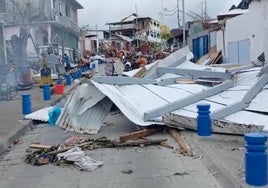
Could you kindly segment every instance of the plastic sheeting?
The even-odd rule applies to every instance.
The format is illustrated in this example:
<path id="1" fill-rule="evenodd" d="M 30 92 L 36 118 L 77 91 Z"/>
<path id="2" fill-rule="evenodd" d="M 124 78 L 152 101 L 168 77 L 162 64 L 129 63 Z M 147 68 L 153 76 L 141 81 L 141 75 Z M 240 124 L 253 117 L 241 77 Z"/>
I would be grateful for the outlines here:
<path id="1" fill-rule="evenodd" d="M 95 160 L 90 157 L 85 155 L 84 151 L 82 151 L 79 147 L 75 147 L 65 152 L 57 154 L 57 157 L 60 161 L 60 159 L 64 159 L 71 162 L 74 162 L 74 165 L 78 167 L 79 169 L 87 171 L 93 171 L 104 164 L 102 163 L 104 162 Z"/>

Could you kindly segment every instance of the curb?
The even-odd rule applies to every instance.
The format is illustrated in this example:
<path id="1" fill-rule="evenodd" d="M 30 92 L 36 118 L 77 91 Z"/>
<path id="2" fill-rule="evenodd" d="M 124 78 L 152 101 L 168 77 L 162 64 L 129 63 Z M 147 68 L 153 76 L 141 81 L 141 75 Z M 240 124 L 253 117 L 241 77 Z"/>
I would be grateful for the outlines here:
<path id="1" fill-rule="evenodd" d="M 223 186 L 224 185 L 227 187 L 237 187 L 239 183 L 239 180 L 232 176 L 224 166 L 225 165 L 220 164 L 218 160 L 215 158 L 214 158 L 212 153 L 204 147 L 202 143 L 198 142 L 198 140 L 194 139 L 192 139 L 192 142 L 191 147 L 196 151 L 193 153 L 203 156 L 201 159 L 201 160 L 203 163 L 211 173 L 215 173 L 215 172 L 220 174 L 220 176 L 215 176 L 216 180 L 220 183 L 219 184 Z M 205 139 L 209 139 L 209 137 L 207 138 L 203 138 Z M 190 142 L 186 139 L 188 143 Z M 203 139 L 202 137 L 199 139 Z M 183 135 L 186 137 L 188 136 Z"/>
<path id="2" fill-rule="evenodd" d="M 33 126 L 33 121 L 31 120 L 25 120 L 24 118 L 24 122 L 22 124 L 18 125 L 18 128 L 12 132 L 7 140 L 2 143 L 0 143 L 0 156 L 4 154 L 7 150 L 14 142 L 16 140 L 23 134 L 26 132 L 29 127 Z M 54 105 L 70 94 L 76 87 L 80 85 L 83 80 L 82 78 L 79 83 L 76 83 L 71 86 L 67 89 L 65 93 L 59 96 L 52 100 L 51 101 L 49 104 L 52 106 Z M 38 108 L 37 106 L 35 110 L 38 110 L 42 108 L 44 106 L 39 106 Z"/>
<path id="3" fill-rule="evenodd" d="M 10 137 L 5 141 L 3 142 L 5 143 L 0 144 L 0 155 L 4 154 L 7 150 L 14 142 L 16 140 L 23 134 L 27 131 L 27 129 L 33 125 L 33 122 L 30 120 L 26 120 L 23 124 L 19 125 L 19 128 L 16 130 L 12 132 L 14 133 L 10 134 Z"/>

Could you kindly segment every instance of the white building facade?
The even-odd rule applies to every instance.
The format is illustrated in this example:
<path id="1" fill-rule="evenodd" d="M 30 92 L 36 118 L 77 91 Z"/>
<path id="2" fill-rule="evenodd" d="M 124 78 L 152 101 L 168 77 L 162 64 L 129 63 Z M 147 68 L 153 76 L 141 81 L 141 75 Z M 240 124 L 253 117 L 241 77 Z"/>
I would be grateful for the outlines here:
<path id="1" fill-rule="evenodd" d="M 268 57 L 268 0 L 261 0 L 259 1 L 251 1 L 249 8 L 247 12 L 233 18 L 226 20 L 225 27 L 221 30 L 217 32 L 216 41 L 217 39 L 217 49 L 218 51 L 222 50 L 225 62 L 227 63 L 246 64 L 257 60 L 258 57 L 264 52 L 266 57 Z"/>

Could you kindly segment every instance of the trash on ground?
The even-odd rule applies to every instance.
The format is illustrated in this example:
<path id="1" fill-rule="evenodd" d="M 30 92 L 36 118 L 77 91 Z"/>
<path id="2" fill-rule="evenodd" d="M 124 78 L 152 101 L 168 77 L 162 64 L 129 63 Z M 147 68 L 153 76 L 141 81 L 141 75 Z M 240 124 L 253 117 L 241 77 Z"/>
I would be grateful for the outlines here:
<path id="1" fill-rule="evenodd" d="M 81 170 L 90 171 L 92 171 L 103 165 L 103 163 L 104 162 L 95 160 L 90 157 L 85 155 L 84 151 L 80 150 L 82 149 L 78 147 L 75 147 L 65 152 L 57 154 L 57 159 L 59 160 L 63 160 L 71 162 L 73 162 L 73 164 Z"/>
<path id="2" fill-rule="evenodd" d="M 125 174 L 132 174 L 133 172 L 133 170 L 123 170 L 122 173 Z"/>
<path id="3" fill-rule="evenodd" d="M 30 147 L 39 149 L 31 153 L 27 154 L 24 161 L 27 163 L 38 166 L 53 163 L 60 166 L 70 165 L 74 165 L 82 169 L 89 171 L 95 167 L 97 167 L 93 165 L 101 166 L 100 161 L 96 161 L 90 158 L 83 156 L 81 151 L 86 149 L 91 150 L 101 148 L 110 148 L 137 147 L 142 147 L 150 145 L 156 145 L 167 141 L 167 139 L 158 139 L 142 140 L 127 142 L 122 142 L 115 140 L 110 140 L 105 137 L 94 139 L 89 138 L 78 144 L 75 142 L 81 137 L 72 137 L 63 143 L 71 144 L 67 145 L 62 144 L 62 145 L 55 146 L 40 144 L 31 144 Z M 80 153 L 80 158 L 77 156 L 69 153 L 76 153 L 76 152 Z M 78 160 L 72 161 L 72 157 L 76 157 L 80 159 Z M 61 156 L 64 160 L 58 161 Z M 93 162 L 97 164 L 92 165 Z"/>

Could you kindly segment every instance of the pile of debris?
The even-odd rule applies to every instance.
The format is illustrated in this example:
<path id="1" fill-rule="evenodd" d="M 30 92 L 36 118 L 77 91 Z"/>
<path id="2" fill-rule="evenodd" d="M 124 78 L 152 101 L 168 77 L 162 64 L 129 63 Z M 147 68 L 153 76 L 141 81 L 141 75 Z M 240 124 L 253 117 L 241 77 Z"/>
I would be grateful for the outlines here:
<path id="1" fill-rule="evenodd" d="M 63 144 L 55 146 L 50 145 L 46 145 L 38 143 L 32 143 L 29 147 L 36 150 L 26 155 L 24 160 L 25 162 L 35 166 L 39 166 L 48 164 L 52 163 L 58 166 L 75 166 L 81 170 L 91 171 L 103 165 L 103 162 L 95 160 L 85 155 L 84 150 L 93 150 L 101 148 L 115 148 L 138 147 L 144 147 L 152 145 L 157 145 L 165 147 L 170 149 L 174 149 L 174 147 L 165 142 L 169 139 L 155 139 L 147 138 L 147 136 L 157 133 L 161 132 L 168 132 L 174 139 L 178 144 L 177 151 L 186 156 L 193 156 L 192 150 L 190 146 L 186 143 L 182 135 L 174 129 L 168 128 L 169 129 L 152 128 L 150 129 L 145 129 L 137 131 L 127 134 L 121 135 L 118 140 L 111 140 L 106 137 L 102 137 L 95 139 L 90 138 L 86 139 L 81 136 L 73 136 L 65 141 Z"/>

